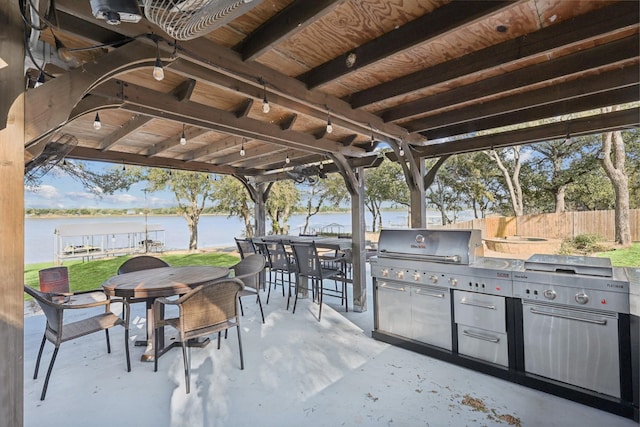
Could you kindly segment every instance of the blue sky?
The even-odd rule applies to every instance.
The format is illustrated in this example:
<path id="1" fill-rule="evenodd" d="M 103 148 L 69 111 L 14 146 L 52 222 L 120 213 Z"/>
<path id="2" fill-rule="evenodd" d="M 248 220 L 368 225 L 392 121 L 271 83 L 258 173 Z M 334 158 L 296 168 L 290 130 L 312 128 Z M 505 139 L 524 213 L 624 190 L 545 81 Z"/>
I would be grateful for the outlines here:
<path id="1" fill-rule="evenodd" d="M 166 191 L 154 193 L 148 193 L 145 202 L 145 195 L 142 190 L 146 183 L 142 182 L 134 185 L 128 193 L 120 192 L 110 195 L 104 195 L 100 197 L 85 189 L 81 184 L 65 174 L 61 174 L 54 169 L 45 175 L 41 180 L 42 184 L 39 188 L 34 190 L 25 187 L 24 199 L 26 208 L 56 208 L 60 209 L 79 208 L 142 208 L 146 207 L 153 208 L 176 206 L 175 198 L 171 193 Z M 106 170 L 114 166 L 111 164 L 92 162 L 84 162 L 94 171 Z"/>

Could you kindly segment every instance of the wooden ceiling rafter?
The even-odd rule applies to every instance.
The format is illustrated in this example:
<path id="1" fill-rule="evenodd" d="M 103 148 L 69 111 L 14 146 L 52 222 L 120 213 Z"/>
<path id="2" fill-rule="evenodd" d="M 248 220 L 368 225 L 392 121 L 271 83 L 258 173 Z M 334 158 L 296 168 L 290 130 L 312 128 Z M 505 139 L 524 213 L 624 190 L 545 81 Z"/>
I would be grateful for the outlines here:
<path id="1" fill-rule="evenodd" d="M 450 31 L 459 25 L 466 24 L 513 5 L 515 1 L 495 1 L 459 1 L 455 3 L 464 3 L 464 10 L 460 9 L 459 5 L 450 3 L 385 34 L 335 58 L 297 77 L 311 89 L 318 87 L 338 79 L 388 57 L 408 50 Z M 356 58 L 354 65 L 349 66 L 347 58 L 354 53 Z"/>
<path id="2" fill-rule="evenodd" d="M 455 110 L 431 115 L 402 124 L 411 132 L 427 131 L 432 132 L 442 129 L 445 133 L 448 128 L 479 120 L 515 112 L 534 107 L 557 103 L 607 91 L 625 88 L 632 90 L 631 86 L 637 85 L 640 66 L 636 64 L 584 77 L 577 81 L 568 81 L 552 86 L 548 86 L 527 92 L 525 96 L 517 94 L 487 102 L 479 103 Z M 590 108 L 586 107 L 583 111 Z"/>
<path id="3" fill-rule="evenodd" d="M 527 58 L 544 54 L 561 47 L 570 45 L 606 34 L 638 26 L 637 18 L 639 11 L 638 2 L 628 2 L 622 1 L 602 10 L 597 10 L 561 23 L 541 29 L 535 32 L 506 41 L 446 62 L 441 63 L 387 82 L 351 94 L 347 98 L 352 107 L 359 108 L 383 101 L 389 101 L 427 87 L 444 83 L 466 75 L 477 73 Z"/>
<path id="4" fill-rule="evenodd" d="M 422 147 L 414 147 L 413 150 L 418 157 L 430 158 L 463 153 L 487 149 L 501 148 L 516 145 L 521 145 L 565 138 L 569 136 L 580 136 L 640 126 L 640 108 L 635 107 L 629 109 L 583 117 L 509 131 L 453 140 L 448 143 L 440 143 Z"/>
<path id="5" fill-rule="evenodd" d="M 273 48 L 281 41 L 293 35 L 307 27 L 312 20 L 315 21 L 332 10 L 342 0 L 316 0 L 312 1 L 304 0 L 296 0 L 256 30 L 250 34 L 238 45 L 232 48 L 240 53 L 245 61 L 254 60 L 267 51 Z"/>
<path id="6" fill-rule="evenodd" d="M 623 63 L 636 57 L 640 48 L 640 40 L 637 32 L 636 34 L 601 45 L 556 58 L 550 59 L 544 63 L 519 69 L 472 83 L 468 85 L 451 89 L 451 90 L 413 101 L 388 109 L 381 114 L 385 121 L 397 121 L 421 115 L 425 111 L 433 111 L 441 108 L 472 101 L 478 102 L 484 97 L 494 96 L 500 93 L 508 93 L 514 90 L 521 90 L 531 86 L 574 74 L 587 72 L 617 62 Z"/>

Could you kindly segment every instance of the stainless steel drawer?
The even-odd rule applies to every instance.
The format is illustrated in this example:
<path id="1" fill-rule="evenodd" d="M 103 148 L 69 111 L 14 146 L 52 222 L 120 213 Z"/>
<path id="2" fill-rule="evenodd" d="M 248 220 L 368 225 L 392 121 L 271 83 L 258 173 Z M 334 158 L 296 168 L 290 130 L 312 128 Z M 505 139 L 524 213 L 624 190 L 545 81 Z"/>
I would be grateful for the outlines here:
<path id="1" fill-rule="evenodd" d="M 462 324 L 458 324 L 458 353 L 506 367 L 508 366 L 508 343 L 506 333 L 501 333 L 482 329 Z"/>
<path id="2" fill-rule="evenodd" d="M 468 325 L 492 331 L 506 333 L 506 317 L 505 298 L 500 296 L 488 295 L 455 290 L 454 293 L 454 318 L 456 323 Z"/>
<path id="3" fill-rule="evenodd" d="M 376 295 L 377 299 L 378 322 L 377 329 L 405 337 L 411 337 L 411 296 L 410 287 L 401 283 L 378 280 L 376 285 L 377 289 Z"/>

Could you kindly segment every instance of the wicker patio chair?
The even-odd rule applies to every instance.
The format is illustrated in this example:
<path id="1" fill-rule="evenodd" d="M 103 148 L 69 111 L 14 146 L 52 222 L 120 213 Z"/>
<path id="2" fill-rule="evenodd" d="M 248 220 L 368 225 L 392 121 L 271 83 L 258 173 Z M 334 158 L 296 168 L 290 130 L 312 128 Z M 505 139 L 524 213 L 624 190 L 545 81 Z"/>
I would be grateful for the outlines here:
<path id="1" fill-rule="evenodd" d="M 93 333 L 104 330 L 106 335 L 107 353 L 111 352 L 110 342 L 108 329 L 119 325 L 124 327 L 125 331 L 124 337 L 127 371 L 131 370 L 128 340 L 129 342 L 129 324 L 130 312 L 128 303 L 121 299 L 108 299 L 77 303 L 73 298 L 78 294 L 69 294 L 62 296 L 56 293 L 46 293 L 40 292 L 28 286 L 24 286 L 24 291 L 32 297 L 41 307 L 46 317 L 46 328 L 38 354 L 33 378 L 37 379 L 41 358 L 46 340 L 50 341 L 55 346 L 47 372 L 40 399 L 45 400 L 48 384 L 60 345 L 65 342 Z M 64 313 L 69 310 L 77 310 L 88 309 L 105 306 L 105 313 L 95 314 L 73 322 L 64 323 Z M 109 305 L 114 302 L 123 302 L 124 319 L 111 312 Z"/>
<path id="2" fill-rule="evenodd" d="M 329 295 L 339 297 L 348 312 L 347 290 L 347 286 L 343 268 L 329 268 L 326 263 L 321 262 L 316 246 L 314 242 L 291 242 L 291 246 L 294 254 L 297 266 L 297 272 L 295 296 L 293 311 L 295 313 L 296 306 L 301 284 L 301 279 L 306 279 L 311 282 L 313 292 L 317 297 L 319 304 L 319 311 L 318 320 L 321 320 L 323 296 L 325 292 L 329 292 Z M 322 282 L 326 279 L 340 280 L 342 285 L 340 289 L 325 288 Z M 339 257 L 335 262 L 339 262 L 343 257 Z"/>
<path id="3" fill-rule="evenodd" d="M 167 267 L 170 265 L 162 259 L 156 257 L 145 255 L 140 256 L 132 257 L 121 264 L 118 269 L 117 274 L 122 274 L 137 271 L 150 269 L 155 268 Z"/>
<path id="4" fill-rule="evenodd" d="M 154 304 L 155 315 L 155 344 L 154 371 L 157 371 L 159 355 L 159 338 L 162 327 L 171 326 L 179 331 L 179 338 L 183 353 L 186 393 L 190 393 L 190 359 L 187 350 L 187 341 L 191 339 L 218 333 L 218 348 L 220 348 L 221 332 L 236 326 L 237 330 L 241 369 L 244 369 L 240 325 L 240 319 L 238 313 L 238 297 L 244 286 L 243 282 L 239 279 L 231 278 L 199 286 L 176 300 L 170 300 L 166 298 L 157 298 Z M 175 318 L 164 319 L 159 315 L 164 306 L 178 306 L 179 317 Z"/>
<path id="5" fill-rule="evenodd" d="M 260 273 L 265 269 L 265 260 L 263 256 L 259 254 L 251 254 L 230 268 L 234 271 L 234 278 L 239 279 L 244 283 L 244 289 L 239 294 L 239 301 L 241 313 L 243 315 L 242 297 L 249 296 L 255 296 L 260 309 L 263 325 L 265 322 L 263 308 L 261 304 L 260 293 Z"/>
<path id="6" fill-rule="evenodd" d="M 248 256 L 257 252 L 255 246 L 250 238 L 234 238 L 239 253 L 242 259 Z"/>

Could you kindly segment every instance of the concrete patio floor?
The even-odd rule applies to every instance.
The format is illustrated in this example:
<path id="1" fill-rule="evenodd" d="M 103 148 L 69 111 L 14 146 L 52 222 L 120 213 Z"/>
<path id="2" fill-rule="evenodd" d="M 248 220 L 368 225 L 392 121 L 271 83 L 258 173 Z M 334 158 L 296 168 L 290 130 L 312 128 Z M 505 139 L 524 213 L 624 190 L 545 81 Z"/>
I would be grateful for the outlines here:
<path id="1" fill-rule="evenodd" d="M 179 349 L 172 350 L 159 359 L 159 372 L 153 372 L 153 364 L 139 361 L 144 348 L 131 346 L 132 372 L 126 373 L 122 328 L 113 329 L 111 335 L 112 353 L 107 355 L 104 334 L 95 334 L 62 345 L 54 368 L 45 402 L 38 400 L 52 349 L 49 343 L 45 350 L 38 380 L 31 379 L 45 322 L 42 314 L 28 314 L 25 318 L 24 427 L 97 427 L 118 425 L 142 427 L 215 426 L 262 426 L 266 427 L 317 426 L 598 426 L 623 427 L 638 426 L 634 421 L 376 341 L 370 337 L 373 326 L 371 283 L 368 279 L 369 310 L 364 313 L 347 313 L 330 299 L 323 309 L 322 322 L 317 321 L 318 306 L 307 299 L 301 300 L 295 314 L 285 310 L 286 298 L 272 293 L 270 305 L 264 305 L 266 324 L 261 323 L 258 307 L 248 298 L 244 299 L 245 315 L 242 319 L 242 339 L 246 369 L 240 370 L 237 338 L 234 330 L 218 351 L 215 341 L 202 349 L 192 349 L 191 394 L 185 395 L 182 356 Z M 134 304 L 132 308 L 132 340 L 144 334 L 144 304 Z"/>

